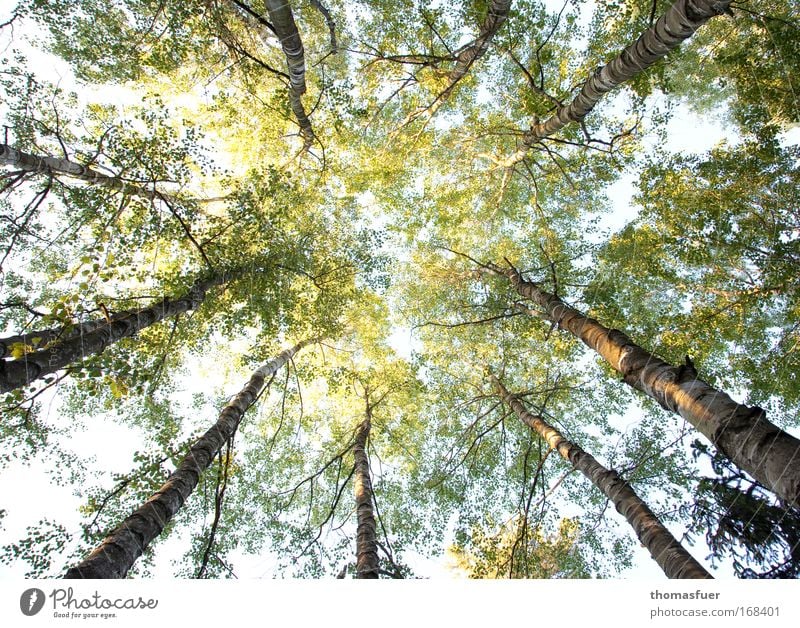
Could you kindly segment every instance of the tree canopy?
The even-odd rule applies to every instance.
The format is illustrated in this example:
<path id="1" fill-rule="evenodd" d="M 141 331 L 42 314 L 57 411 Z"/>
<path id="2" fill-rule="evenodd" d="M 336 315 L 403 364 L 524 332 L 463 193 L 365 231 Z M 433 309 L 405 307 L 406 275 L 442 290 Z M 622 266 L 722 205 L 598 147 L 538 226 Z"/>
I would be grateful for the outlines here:
<path id="1" fill-rule="evenodd" d="M 31 506 L 14 490 L 0 509 L 0 573 L 61 577 L 425 577 L 428 563 L 477 579 L 625 577 L 651 558 L 671 577 L 796 577 L 800 496 L 800 276 L 800 148 L 800 6 L 796 0 L 466 0 L 459 2 L 303 0 L 116 0 L 73 3 L 21 0 L 0 17 L 3 139 L 0 149 L 0 484 L 24 468 L 69 497 L 59 509 Z M 703 121 L 722 130 L 710 139 L 692 129 Z"/>

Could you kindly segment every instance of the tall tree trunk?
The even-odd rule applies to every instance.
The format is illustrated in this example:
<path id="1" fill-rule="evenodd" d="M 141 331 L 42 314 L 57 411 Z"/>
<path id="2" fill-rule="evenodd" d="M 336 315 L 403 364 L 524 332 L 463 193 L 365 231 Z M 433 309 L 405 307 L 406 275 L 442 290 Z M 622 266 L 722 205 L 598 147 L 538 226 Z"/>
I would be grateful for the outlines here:
<path id="1" fill-rule="evenodd" d="M 116 320 L 125 318 L 135 315 L 137 311 L 127 310 L 109 314 L 108 317 L 85 321 L 68 327 L 60 327 L 31 331 L 26 333 L 0 338 L 0 358 L 5 358 L 12 355 L 15 345 L 24 345 L 27 351 L 32 351 L 46 349 L 48 345 L 88 334 Z"/>
<path id="2" fill-rule="evenodd" d="M 677 0 L 657 22 L 639 37 L 636 42 L 625 48 L 619 56 L 597 70 L 586 82 L 577 96 L 567 105 L 560 107 L 550 119 L 534 125 L 523 137 L 523 147 L 502 162 L 508 167 L 522 160 L 533 144 L 557 132 L 569 123 L 582 121 L 604 95 L 648 68 L 692 35 L 711 18 L 728 11 L 732 0 Z"/>
<path id="3" fill-rule="evenodd" d="M 257 398 L 267 378 L 283 367 L 299 350 L 318 339 L 308 339 L 288 349 L 255 371 L 247 384 L 230 403 L 223 408 L 216 423 L 194 444 L 187 455 L 159 490 L 144 504 L 121 523 L 84 561 L 68 570 L 65 577 L 78 579 L 109 578 L 123 578 L 136 560 L 144 551 L 152 540 L 156 538 L 194 490 L 203 471 L 208 467 L 223 445 L 235 432 L 244 414 Z"/>
<path id="4" fill-rule="evenodd" d="M 371 482 L 367 444 L 371 427 L 371 406 L 367 395 L 366 417 L 359 427 L 353 448 L 355 463 L 354 485 L 357 511 L 356 572 L 356 577 L 360 579 L 376 579 L 379 575 L 376 523 L 373 511 L 373 492 Z"/>
<path id="5" fill-rule="evenodd" d="M 15 345 L 23 345 L 28 350 L 35 350 L 41 348 L 54 341 L 58 340 L 62 340 L 75 334 L 87 333 L 102 325 L 107 324 L 106 319 L 98 319 L 100 320 L 87 321 L 76 326 L 68 331 L 62 327 L 46 329 L 0 338 L 0 358 L 11 356 Z"/>
<path id="6" fill-rule="evenodd" d="M 265 0 L 265 5 L 287 60 L 287 65 L 290 81 L 289 95 L 290 105 L 301 129 L 301 134 L 304 138 L 306 147 L 310 146 L 315 137 L 310 120 L 302 103 L 301 97 L 306 91 L 304 48 L 288 0 Z"/>
<path id="7" fill-rule="evenodd" d="M 623 375 L 623 381 L 653 398 L 666 409 L 676 412 L 707 437 L 722 454 L 790 505 L 800 507 L 800 441 L 769 421 L 763 409 L 736 403 L 725 393 L 698 379 L 696 370 L 688 357 L 686 365 L 674 367 L 637 345 L 621 331 L 607 328 L 568 305 L 533 282 L 525 281 L 519 272 L 512 268 L 508 270 L 492 267 L 495 272 L 508 277 L 520 295 L 537 303 L 550 321 L 577 337 L 606 360 L 612 367 Z"/>
<path id="8" fill-rule="evenodd" d="M 456 64 L 449 74 L 447 87 L 440 93 L 432 103 L 423 109 L 416 110 L 407 116 L 401 125 L 402 128 L 424 114 L 426 120 L 430 120 L 449 97 L 459 81 L 466 75 L 473 64 L 486 53 L 494 37 L 507 18 L 510 10 L 511 0 L 492 0 L 482 24 L 477 38 L 460 49 L 455 56 Z"/>
<path id="9" fill-rule="evenodd" d="M 0 392 L 7 392 L 26 385 L 35 380 L 80 361 L 88 354 L 100 353 L 116 341 L 133 335 L 145 328 L 162 320 L 198 308 L 210 288 L 224 284 L 232 278 L 232 273 L 219 273 L 206 278 L 197 280 L 186 295 L 176 299 L 168 297 L 149 307 L 117 313 L 103 321 L 92 321 L 77 326 L 63 337 L 42 349 L 35 350 L 13 360 L 0 360 Z M 37 335 L 32 332 L 21 337 L 33 338 Z M 46 330 L 45 334 L 50 335 L 54 330 Z"/>
<path id="10" fill-rule="evenodd" d="M 85 166 L 67 159 L 31 154 L 16 149 L 6 144 L 0 144 L 0 165 L 7 165 L 29 172 L 55 176 L 62 175 L 130 195 L 138 196 L 152 200 L 159 198 L 172 199 L 170 195 L 162 194 L 154 189 L 128 182 L 120 178 L 104 174 Z"/>
<path id="11" fill-rule="evenodd" d="M 306 90 L 304 49 L 288 0 L 265 0 L 265 5 L 279 39 L 287 61 L 292 89 L 299 94 L 304 94 Z"/>
<path id="12" fill-rule="evenodd" d="M 492 0 L 482 24 L 478 36 L 475 40 L 458 51 L 456 58 L 456 64 L 449 76 L 451 84 L 448 88 L 448 93 L 454 84 L 466 75 L 472 64 L 486 53 L 492 40 L 502 25 L 507 19 L 511 4 L 511 0 Z"/>
<path id="13" fill-rule="evenodd" d="M 520 400 L 509 392 L 496 376 L 490 375 L 491 382 L 504 402 L 510 406 L 521 420 L 531 428 L 566 460 L 582 473 L 613 502 L 617 510 L 624 516 L 653 558 L 669 578 L 684 578 L 709 579 L 713 577 L 682 546 L 630 486 L 614 471 L 605 468 L 580 447 L 564 438 L 559 431 L 541 418 L 528 412 Z"/>

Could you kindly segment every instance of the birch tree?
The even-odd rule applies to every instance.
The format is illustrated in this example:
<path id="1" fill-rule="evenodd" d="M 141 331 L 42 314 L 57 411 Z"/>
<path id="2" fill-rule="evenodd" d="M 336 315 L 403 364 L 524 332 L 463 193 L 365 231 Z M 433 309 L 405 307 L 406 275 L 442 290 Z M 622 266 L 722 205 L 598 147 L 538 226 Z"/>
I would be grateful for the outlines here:
<path id="1" fill-rule="evenodd" d="M 217 422 L 193 445 L 188 454 L 155 495 L 127 518 L 83 561 L 66 572 L 66 578 L 123 578 L 134 562 L 145 550 L 151 541 L 162 532 L 165 526 L 190 495 L 197 484 L 200 476 L 210 464 L 220 449 L 236 430 L 245 413 L 256 400 L 267 381 L 301 349 L 317 339 L 307 339 L 284 351 L 255 371 L 247 384 L 221 412 Z"/>
<path id="2" fill-rule="evenodd" d="M 210 289 L 223 285 L 231 278 L 231 274 L 222 273 L 209 277 L 199 278 L 184 297 L 166 298 L 154 305 L 133 311 L 119 312 L 101 322 L 94 321 L 78 325 L 70 329 L 48 330 L 40 337 L 33 332 L 22 337 L 21 356 L 0 362 L 0 391 L 5 392 L 27 385 L 36 380 L 78 362 L 89 354 L 100 353 L 113 343 L 123 338 L 132 336 L 150 325 L 198 308 Z M 38 343 L 29 345 L 23 341 L 29 337 L 33 343 L 33 337 L 40 338 Z M 12 343 L 21 344 L 16 338 L 10 339 Z M 45 336 L 53 337 L 53 340 L 44 340 Z M 8 346 L 9 339 L 5 339 L 4 346 Z"/>
<path id="3" fill-rule="evenodd" d="M 617 473 L 602 466 L 588 453 L 562 436 L 559 431 L 539 417 L 528 412 L 520 400 L 510 393 L 496 376 L 490 374 L 491 383 L 504 402 L 511 406 L 518 418 L 534 430 L 555 450 L 593 482 L 614 504 L 617 509 L 629 522 L 639 539 L 669 578 L 695 578 L 708 579 L 712 577 L 703 566 L 691 556 L 665 527 L 645 503 Z"/>
<path id="4" fill-rule="evenodd" d="M 707 438 L 728 458 L 790 504 L 800 504 L 800 441 L 770 422 L 761 408 L 744 406 L 733 401 L 727 394 L 712 387 L 698 378 L 698 373 L 688 356 L 685 365 L 676 368 L 637 345 L 621 331 L 609 329 L 564 303 L 559 297 L 544 290 L 536 283 L 524 280 L 518 271 L 512 267 L 505 271 L 495 267 L 495 271 L 506 276 L 520 295 L 531 300 L 540 307 L 544 316 L 560 328 L 572 334 L 603 357 L 612 368 L 623 375 L 625 383 L 656 399 L 663 407 L 681 415 Z"/>
<path id="5" fill-rule="evenodd" d="M 479 33 L 475 39 L 453 53 L 455 64 L 447 77 L 447 83 L 443 90 L 436 96 L 433 102 L 426 107 L 413 112 L 406 117 L 403 126 L 412 122 L 421 116 L 428 120 L 434 116 L 436 112 L 448 98 L 458 83 L 465 77 L 471 66 L 481 58 L 489 48 L 494 37 L 507 18 L 511 5 L 511 0 L 492 0 L 487 8 L 486 15 L 481 24 Z"/>
<path id="6" fill-rule="evenodd" d="M 710 19 L 727 11 L 730 3 L 726 0 L 677 0 L 663 16 L 634 43 L 625 48 L 619 56 L 600 68 L 585 82 L 578 95 L 567 105 L 559 107 L 551 117 L 543 122 L 536 121 L 522 137 L 522 148 L 502 161 L 502 165 L 509 167 L 522 160 L 529 149 L 534 143 L 552 135 L 570 123 L 580 123 L 605 94 L 634 77 L 655 63 L 693 34 Z"/>
<path id="7" fill-rule="evenodd" d="M 25 172 L 51 176 L 61 175 L 80 180 L 95 185 L 99 185 L 119 192 L 125 195 L 137 195 L 152 200 L 164 197 L 169 199 L 170 195 L 162 193 L 155 189 L 149 189 L 141 185 L 126 181 L 122 178 L 104 174 L 68 159 L 33 154 L 18 150 L 3 143 L 0 147 L 0 164 Z"/>
<path id="8" fill-rule="evenodd" d="M 303 105 L 301 98 L 306 91 L 305 68 L 305 56 L 302 41 L 289 4 L 287 0 L 266 0 L 265 4 L 285 56 L 289 75 L 289 98 L 292 110 L 300 126 L 306 148 L 313 142 L 315 138 L 311 123 Z"/>
<path id="9" fill-rule="evenodd" d="M 365 389 L 366 415 L 364 420 L 358 428 L 353 446 L 353 454 L 355 462 L 354 487 L 357 517 L 356 546 L 356 577 L 360 579 L 377 579 L 379 575 L 376 524 L 373 512 L 373 495 L 367 444 L 370 435 L 372 408 L 369 397 L 369 391 Z"/>

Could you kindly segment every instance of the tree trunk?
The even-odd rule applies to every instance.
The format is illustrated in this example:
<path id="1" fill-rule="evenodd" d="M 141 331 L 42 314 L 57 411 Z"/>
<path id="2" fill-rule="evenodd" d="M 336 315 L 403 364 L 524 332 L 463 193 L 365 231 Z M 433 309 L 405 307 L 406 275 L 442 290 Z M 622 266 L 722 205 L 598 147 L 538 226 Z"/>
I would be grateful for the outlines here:
<path id="1" fill-rule="evenodd" d="M 187 455 L 161 488 L 144 504 L 121 523 L 84 561 L 67 571 L 65 578 L 83 579 L 104 578 L 124 578 L 136 559 L 159 534 L 196 487 L 201 474 L 211 463 L 225 442 L 233 435 L 246 411 L 255 401 L 262 389 L 267 378 L 275 373 L 305 346 L 318 340 L 310 338 L 284 351 L 255 371 L 247 384 L 221 412 L 217 421 L 192 447 Z"/>
<path id="2" fill-rule="evenodd" d="M 677 0 L 657 22 L 639 37 L 636 42 L 624 49 L 620 55 L 596 71 L 586 82 L 577 96 L 567 105 L 560 107 L 550 119 L 535 125 L 523 136 L 523 147 L 504 161 L 503 165 L 508 167 L 522 160 L 531 146 L 536 142 L 550 136 L 570 123 L 582 121 L 604 95 L 648 68 L 685 40 L 692 36 L 703 24 L 713 17 L 728 11 L 732 0 Z"/>
<path id="3" fill-rule="evenodd" d="M 357 511 L 356 572 L 356 577 L 360 579 L 378 579 L 379 571 L 377 545 L 376 523 L 373 511 L 373 492 L 371 482 L 369 461 L 366 449 L 371 427 L 371 407 L 367 398 L 366 418 L 359 427 L 353 448 L 355 463 L 354 485 Z"/>
<path id="4" fill-rule="evenodd" d="M 451 83 L 447 91 L 449 92 L 454 84 L 465 76 L 472 64 L 486 53 L 493 38 L 507 18 L 512 0 L 492 0 L 488 9 L 477 38 L 459 51 L 456 57 L 456 64 L 449 76 Z"/>
<path id="5" fill-rule="evenodd" d="M 504 402 L 510 406 L 521 420 L 536 432 L 566 460 L 582 473 L 613 502 L 616 508 L 626 519 L 634 530 L 638 538 L 664 572 L 669 578 L 708 579 L 713 577 L 681 545 L 644 502 L 617 473 L 602 466 L 593 457 L 578 446 L 564 438 L 557 429 L 547 423 L 540 417 L 530 414 L 519 399 L 510 393 L 494 375 L 490 375 L 491 382 Z"/>
<path id="6" fill-rule="evenodd" d="M 328 9 L 318 0 L 311 0 L 311 4 L 321 13 L 329 30 L 330 42 L 331 49 L 330 54 L 336 54 L 338 51 L 338 46 L 336 36 L 336 30 L 335 23 Z"/>
<path id="7" fill-rule="evenodd" d="M 27 350 L 34 350 L 42 348 L 51 342 L 64 339 L 74 334 L 87 333 L 108 322 L 104 319 L 82 323 L 67 331 L 62 327 L 34 331 L 24 334 L 16 335 L 0 338 L 0 358 L 4 358 L 12 355 L 13 351 L 14 345 L 24 345 Z"/>
<path id="8" fill-rule="evenodd" d="M 0 338 L 0 358 L 5 358 L 13 354 L 14 345 L 24 345 L 28 351 L 42 350 L 52 343 L 61 342 L 76 337 L 83 336 L 100 328 L 116 320 L 125 318 L 136 314 L 136 311 L 121 311 L 110 315 L 106 318 L 95 319 L 75 324 L 68 327 L 60 327 L 38 330 L 16 335 Z"/>
<path id="9" fill-rule="evenodd" d="M 97 185 L 129 195 L 138 196 L 152 200 L 159 198 L 172 198 L 171 196 L 146 187 L 125 181 L 121 178 L 103 174 L 73 161 L 49 156 L 41 156 L 28 153 L 15 149 L 5 144 L 0 144 L 0 165 L 7 165 L 29 172 L 54 176 L 61 175 L 84 181 L 93 185 Z"/>
<path id="10" fill-rule="evenodd" d="M 288 0 L 265 0 L 265 5 L 287 60 L 287 65 L 290 81 L 289 96 L 291 108 L 299 124 L 307 148 L 315 138 L 311 123 L 303 105 L 301 97 L 306 91 L 304 49 Z"/>
<path id="11" fill-rule="evenodd" d="M 305 75 L 304 49 L 288 0 L 265 0 L 265 5 L 287 60 L 287 64 L 289 71 L 291 88 L 299 94 L 304 94 L 306 90 Z"/>
<path id="12" fill-rule="evenodd" d="M 494 271 L 509 278 L 519 294 L 537 303 L 550 321 L 577 337 L 606 360 L 612 367 L 623 375 L 623 381 L 653 398 L 666 409 L 676 412 L 707 437 L 722 454 L 790 505 L 800 507 L 800 441 L 769 421 L 763 409 L 736 403 L 725 393 L 697 378 L 697 373 L 688 357 L 686 365 L 674 367 L 637 345 L 621 331 L 607 328 L 568 305 L 533 282 L 525 281 L 516 269 L 503 270 L 494 266 Z"/>
<path id="13" fill-rule="evenodd" d="M 231 273 L 221 273 L 195 282 L 187 295 L 176 299 L 168 297 L 150 307 L 118 313 L 103 321 L 92 321 L 77 326 L 62 338 L 42 349 L 30 352 L 17 359 L 0 360 L 0 392 L 7 392 L 26 385 L 37 379 L 80 361 L 88 354 L 100 353 L 116 341 L 133 335 L 143 329 L 164 319 L 195 309 L 202 303 L 208 290 L 230 281 Z M 21 337 L 33 338 L 37 335 L 32 332 Z M 46 335 L 55 330 L 47 330 Z"/>
<path id="14" fill-rule="evenodd" d="M 301 135 L 304 140 L 304 145 L 306 148 L 310 147 L 316 137 L 310 120 L 302 102 L 301 95 L 290 88 L 289 95 L 290 106 L 300 127 Z"/>
<path id="15" fill-rule="evenodd" d="M 493 38 L 507 18 L 512 0 L 492 0 L 488 9 L 477 38 L 460 49 L 455 56 L 456 63 L 449 75 L 449 82 L 447 86 L 428 107 L 416 110 L 407 116 L 401 125 L 401 128 L 424 114 L 426 120 L 430 120 L 449 97 L 459 81 L 466 75 L 473 64 L 486 53 Z"/>

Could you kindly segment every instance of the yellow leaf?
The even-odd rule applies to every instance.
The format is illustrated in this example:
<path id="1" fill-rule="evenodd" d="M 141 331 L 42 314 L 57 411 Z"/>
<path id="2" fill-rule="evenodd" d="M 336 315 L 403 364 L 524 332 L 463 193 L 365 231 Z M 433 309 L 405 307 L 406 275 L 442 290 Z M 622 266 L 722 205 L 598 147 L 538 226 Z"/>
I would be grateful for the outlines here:
<path id="1" fill-rule="evenodd" d="M 23 343 L 17 342 L 11 344 L 10 349 L 10 354 L 12 358 L 17 359 L 21 358 L 27 353 L 32 351 L 34 349 Z"/>

